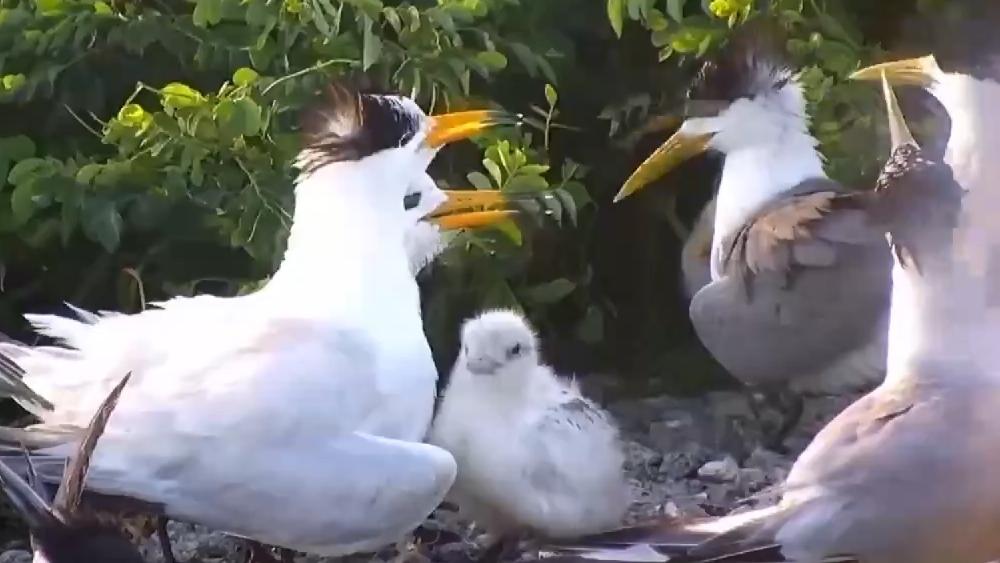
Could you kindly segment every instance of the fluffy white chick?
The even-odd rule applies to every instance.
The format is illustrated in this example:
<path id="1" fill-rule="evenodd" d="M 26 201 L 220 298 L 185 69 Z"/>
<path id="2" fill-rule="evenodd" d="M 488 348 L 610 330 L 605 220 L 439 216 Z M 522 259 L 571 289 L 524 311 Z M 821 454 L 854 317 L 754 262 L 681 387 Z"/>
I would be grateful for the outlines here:
<path id="1" fill-rule="evenodd" d="M 624 455 L 617 427 L 608 414 L 582 395 L 574 381 L 559 378 L 548 366 L 540 363 L 537 338 L 524 319 L 513 311 L 488 311 L 466 322 L 462 330 L 462 346 L 431 431 L 430 442 L 451 452 L 458 464 L 458 476 L 447 498 L 460 506 L 460 512 L 503 540 L 525 533 L 553 538 L 570 537 L 607 530 L 619 526 L 629 503 L 629 492 L 623 469 Z"/>

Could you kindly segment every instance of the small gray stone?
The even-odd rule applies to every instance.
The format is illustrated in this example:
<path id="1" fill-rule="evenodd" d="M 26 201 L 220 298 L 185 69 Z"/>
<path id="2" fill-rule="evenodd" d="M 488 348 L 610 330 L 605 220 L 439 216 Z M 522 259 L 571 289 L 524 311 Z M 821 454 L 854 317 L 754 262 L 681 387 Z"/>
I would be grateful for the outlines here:
<path id="1" fill-rule="evenodd" d="M 739 475 L 739 467 L 735 459 L 727 455 L 724 459 L 711 461 L 704 464 L 698 469 L 698 477 L 708 482 L 715 483 L 730 483 L 735 481 Z"/>
<path id="2" fill-rule="evenodd" d="M 11 550 L 0 553 L 0 563 L 32 563 L 33 558 L 33 554 L 30 552 L 22 550 Z"/>
<path id="3" fill-rule="evenodd" d="M 713 453 L 701 444 L 694 442 L 688 442 L 682 446 L 665 453 L 659 471 L 661 477 L 674 480 L 688 477 L 695 473 L 704 463 L 712 458 Z"/>
<path id="4" fill-rule="evenodd" d="M 652 446 L 661 451 L 671 451 L 690 441 L 701 441 L 700 433 L 696 427 L 694 415 L 686 412 L 676 411 L 669 415 L 669 419 L 653 422 L 649 427 L 649 438 Z"/>
<path id="5" fill-rule="evenodd" d="M 659 452 L 632 440 L 624 443 L 626 457 L 625 466 L 625 470 L 628 474 L 640 479 L 645 480 L 653 479 L 658 475 L 660 467 L 663 461 L 663 455 Z"/>
<path id="6" fill-rule="evenodd" d="M 742 495 L 748 495 L 760 490 L 768 484 L 767 475 L 762 469 L 753 467 L 739 469 L 737 481 L 739 489 Z"/>

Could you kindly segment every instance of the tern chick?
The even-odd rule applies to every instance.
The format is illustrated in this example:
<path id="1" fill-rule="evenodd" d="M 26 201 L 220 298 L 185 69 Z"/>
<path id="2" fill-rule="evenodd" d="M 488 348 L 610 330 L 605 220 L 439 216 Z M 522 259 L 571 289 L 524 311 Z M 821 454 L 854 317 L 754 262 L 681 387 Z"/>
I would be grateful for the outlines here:
<path id="1" fill-rule="evenodd" d="M 458 475 L 448 498 L 459 505 L 460 512 L 504 540 L 525 532 L 548 537 L 568 537 L 601 531 L 620 525 L 630 498 L 623 470 L 624 456 L 618 431 L 610 416 L 581 394 L 575 382 L 558 377 L 550 367 L 540 363 L 537 338 L 524 319 L 513 311 L 488 311 L 466 322 L 462 330 L 462 347 L 431 431 L 430 442 L 450 451 L 458 463 Z"/>

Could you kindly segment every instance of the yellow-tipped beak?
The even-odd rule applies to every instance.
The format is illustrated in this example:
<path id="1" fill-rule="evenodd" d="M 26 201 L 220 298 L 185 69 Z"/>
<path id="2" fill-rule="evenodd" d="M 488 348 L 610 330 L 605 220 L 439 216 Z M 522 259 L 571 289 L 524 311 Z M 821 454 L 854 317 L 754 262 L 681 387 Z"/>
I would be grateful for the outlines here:
<path id="1" fill-rule="evenodd" d="M 893 150 L 904 144 L 912 144 L 916 146 L 917 144 L 909 129 L 888 79 L 884 71 L 882 71 L 882 80 L 883 94 L 885 100 L 890 132 L 891 146 Z"/>
<path id="2" fill-rule="evenodd" d="M 425 143 L 432 148 L 437 148 L 449 143 L 470 137 L 490 127 L 503 124 L 512 124 L 517 122 L 517 117 L 506 112 L 495 110 L 471 110 L 431 116 L 431 126 L 426 138 Z"/>
<path id="3" fill-rule="evenodd" d="M 640 190 L 690 158 L 706 151 L 713 134 L 709 133 L 699 134 L 692 134 L 679 130 L 665 142 L 634 171 L 614 198 L 615 203 Z"/>
<path id="4" fill-rule="evenodd" d="M 896 86 L 909 85 L 913 86 L 928 87 L 935 83 L 943 73 L 937 63 L 933 54 L 923 57 L 893 61 L 874 65 L 861 69 L 853 73 L 849 78 L 853 80 L 879 81 L 884 73 L 890 84 Z"/>
<path id="5" fill-rule="evenodd" d="M 517 214 L 516 210 L 504 209 L 508 203 L 508 199 L 498 190 L 443 190 L 448 197 L 446 201 L 431 213 L 428 219 L 443 229 L 448 230 L 489 226 L 498 223 Z"/>

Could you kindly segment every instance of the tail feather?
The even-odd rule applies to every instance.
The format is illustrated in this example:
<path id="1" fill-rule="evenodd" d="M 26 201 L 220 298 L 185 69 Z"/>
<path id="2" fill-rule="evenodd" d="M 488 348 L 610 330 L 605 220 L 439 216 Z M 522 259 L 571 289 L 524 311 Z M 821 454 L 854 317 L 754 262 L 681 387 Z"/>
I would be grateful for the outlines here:
<path id="1" fill-rule="evenodd" d="M 92 327 L 91 323 L 59 315 L 47 314 L 24 314 L 26 318 L 37 333 L 50 337 L 71 346 L 77 347 L 81 333 Z"/>
<path id="2" fill-rule="evenodd" d="M 75 306 L 67 302 L 64 302 L 67 308 L 74 312 L 79 320 L 88 324 L 95 324 L 101 319 L 100 315 Z"/>
<path id="3" fill-rule="evenodd" d="M 543 550 L 543 557 L 547 563 L 578 563 L 584 561 L 698 563 L 762 563 L 791 561 L 782 555 L 781 546 L 774 541 L 772 530 L 784 520 L 781 507 L 774 506 L 716 518 L 684 521 L 674 518 L 662 519 L 649 523 L 624 528 L 563 543 L 554 543 Z M 856 561 L 851 557 L 836 556 L 822 559 L 822 563 L 830 563 Z"/>
<path id="4" fill-rule="evenodd" d="M 131 373 L 125 375 L 99 406 L 82 438 L 75 454 L 64 475 L 54 502 L 55 508 L 66 513 L 75 512 L 79 505 L 82 495 L 85 481 L 93 452 L 117 404 L 121 393 L 131 377 Z"/>
<path id="5" fill-rule="evenodd" d="M 23 380 L 25 373 L 24 369 L 16 362 L 8 356 L 0 353 L 0 396 L 5 396 L 13 398 L 27 410 L 37 415 L 54 409 L 54 405 L 29 387 Z"/>

